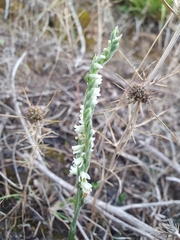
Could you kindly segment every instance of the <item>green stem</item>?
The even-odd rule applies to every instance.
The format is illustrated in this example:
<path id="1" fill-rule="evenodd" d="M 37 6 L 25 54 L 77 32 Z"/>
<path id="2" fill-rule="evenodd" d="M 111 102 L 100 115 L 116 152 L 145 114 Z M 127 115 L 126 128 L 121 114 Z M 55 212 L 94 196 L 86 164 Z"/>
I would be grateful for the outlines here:
<path id="1" fill-rule="evenodd" d="M 68 240 L 74 240 L 75 235 L 76 231 L 76 226 L 79 214 L 81 209 L 83 205 L 82 196 L 82 191 L 80 187 L 79 188 L 78 186 L 77 191 L 74 204 L 74 213 L 73 220 L 70 227 L 68 238 Z"/>
<path id="2" fill-rule="evenodd" d="M 87 84 L 87 88 L 82 112 L 82 116 L 80 113 L 80 121 L 82 125 L 82 129 L 77 131 L 79 140 L 78 145 L 73 147 L 76 158 L 74 161 L 76 162 L 71 170 L 74 174 L 74 169 L 77 170 L 77 182 L 78 180 L 77 189 L 77 193 L 75 198 L 74 207 L 74 215 L 73 220 L 70 227 L 69 233 L 68 240 L 74 240 L 76 232 L 76 226 L 78 218 L 79 213 L 84 203 L 84 199 L 91 191 L 92 185 L 86 180 L 90 178 L 87 173 L 90 163 L 90 159 L 93 148 L 93 142 L 94 140 L 93 135 L 94 133 L 92 125 L 92 119 L 95 107 L 97 103 L 97 98 L 100 94 L 99 84 L 101 84 L 102 76 L 98 74 L 99 69 L 101 69 L 111 58 L 114 54 L 118 48 L 121 36 L 117 37 L 118 32 L 118 28 L 117 26 L 111 34 L 111 37 L 108 43 L 108 47 L 104 49 L 101 55 L 94 57 L 94 58 L 91 64 L 89 74 L 85 75 L 85 80 Z M 79 162 L 79 157 L 81 161 L 83 158 L 83 162 Z"/>

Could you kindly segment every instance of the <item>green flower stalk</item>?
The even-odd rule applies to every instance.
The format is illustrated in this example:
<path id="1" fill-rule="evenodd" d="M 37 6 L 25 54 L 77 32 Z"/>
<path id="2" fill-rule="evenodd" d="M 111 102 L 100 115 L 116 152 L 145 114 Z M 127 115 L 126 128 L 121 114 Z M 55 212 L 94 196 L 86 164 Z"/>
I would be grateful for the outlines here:
<path id="1" fill-rule="evenodd" d="M 85 104 L 81 105 L 79 125 L 75 125 L 75 130 L 77 134 L 78 145 L 72 147 L 74 155 L 76 156 L 73 161 L 73 164 L 70 169 L 70 173 L 77 175 L 77 192 L 76 197 L 74 203 L 74 216 L 69 233 L 68 240 L 74 240 L 76 229 L 76 224 L 79 213 L 82 206 L 83 206 L 84 200 L 90 193 L 92 190 L 92 185 L 88 181 L 90 177 L 87 172 L 89 168 L 90 163 L 91 153 L 93 151 L 94 141 L 95 138 L 93 136 L 95 132 L 92 127 L 92 119 L 95 107 L 97 103 L 97 99 L 100 95 L 100 88 L 99 86 L 102 82 L 102 76 L 98 73 L 99 69 L 102 69 L 105 64 L 109 61 L 117 50 L 118 49 L 121 36 L 117 36 L 119 32 L 117 26 L 111 34 L 111 38 L 108 42 L 108 47 L 103 49 L 103 53 L 98 56 L 95 56 L 91 64 L 89 73 L 85 76 L 85 80 L 87 84 L 87 88 L 86 90 L 84 103 Z"/>

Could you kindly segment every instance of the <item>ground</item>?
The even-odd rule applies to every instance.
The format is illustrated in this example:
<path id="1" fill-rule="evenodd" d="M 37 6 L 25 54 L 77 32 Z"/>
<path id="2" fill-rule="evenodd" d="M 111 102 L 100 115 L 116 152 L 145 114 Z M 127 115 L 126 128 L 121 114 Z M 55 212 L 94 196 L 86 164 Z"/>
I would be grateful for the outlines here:
<path id="1" fill-rule="evenodd" d="M 94 55 L 99 55 L 106 46 L 112 30 L 117 26 L 122 37 L 119 49 L 113 58 L 100 72 L 103 77 L 101 92 L 93 119 L 93 127 L 96 132 L 95 146 L 92 155 L 89 172 L 93 189 L 80 214 L 77 227 L 77 239 L 179 239 L 178 226 L 180 219 L 180 160 L 179 156 L 180 96 L 179 80 L 180 76 L 180 43 L 178 38 L 164 63 L 154 71 L 173 36 L 179 23 L 177 17 L 171 18 L 161 35 L 157 37 L 160 31 L 171 15 L 168 11 L 163 22 L 145 15 L 141 17 L 122 11 L 123 1 L 48 1 L 16 1 L 12 0 L 9 9 L 5 11 L 5 1 L 0 6 L 1 13 L 0 42 L 0 177 L 0 239 L 27 239 L 50 240 L 67 239 L 69 226 L 73 213 L 73 201 L 76 178 L 68 173 L 73 160 L 72 146 L 77 144 L 74 126 L 79 120 L 80 105 L 83 103 L 86 86 L 84 79 Z M 148 52 L 154 42 L 154 47 Z"/>

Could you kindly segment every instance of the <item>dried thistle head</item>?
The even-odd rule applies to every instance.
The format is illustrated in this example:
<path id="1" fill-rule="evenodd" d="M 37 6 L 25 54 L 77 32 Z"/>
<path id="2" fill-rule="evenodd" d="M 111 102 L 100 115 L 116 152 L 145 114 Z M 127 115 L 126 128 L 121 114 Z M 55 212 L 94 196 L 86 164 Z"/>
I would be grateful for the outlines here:
<path id="1" fill-rule="evenodd" d="M 45 114 L 44 113 L 44 112 L 40 107 L 36 106 L 30 106 L 28 109 L 26 116 L 27 120 L 32 124 L 42 120 L 43 119 Z"/>
<path id="2" fill-rule="evenodd" d="M 129 88 L 131 89 L 129 89 L 127 94 L 129 102 L 132 103 L 140 102 L 143 103 L 147 103 L 149 98 L 149 95 L 146 88 L 143 86 L 139 84 L 135 84 L 131 87 Z"/>

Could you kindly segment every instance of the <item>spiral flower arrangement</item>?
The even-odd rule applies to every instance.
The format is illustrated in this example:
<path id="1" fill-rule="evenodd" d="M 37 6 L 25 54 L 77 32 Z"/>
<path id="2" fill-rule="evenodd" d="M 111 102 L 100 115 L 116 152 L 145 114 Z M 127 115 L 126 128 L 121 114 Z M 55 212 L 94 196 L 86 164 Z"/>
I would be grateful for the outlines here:
<path id="1" fill-rule="evenodd" d="M 99 56 L 95 56 L 91 63 L 89 73 L 85 76 L 85 80 L 87 84 L 84 103 L 81 107 L 79 125 L 75 125 L 75 130 L 77 134 L 78 145 L 72 147 L 73 153 L 75 156 L 72 166 L 70 168 L 70 173 L 77 175 L 77 192 L 74 205 L 74 218 L 72 222 L 69 234 L 69 240 L 74 239 L 76 228 L 76 224 L 79 212 L 83 204 L 85 198 L 89 195 L 92 190 L 92 185 L 88 181 L 90 177 L 87 172 L 90 164 L 91 152 L 93 151 L 94 141 L 95 140 L 94 135 L 95 131 L 93 130 L 92 123 L 92 119 L 95 107 L 98 102 L 97 98 L 100 96 L 100 88 L 99 86 L 102 82 L 102 76 L 98 73 L 99 69 L 102 69 L 105 64 L 110 60 L 118 48 L 121 36 L 117 36 L 119 32 L 117 26 L 111 34 L 111 38 L 108 42 L 108 47 L 103 49 L 103 52 Z"/>

